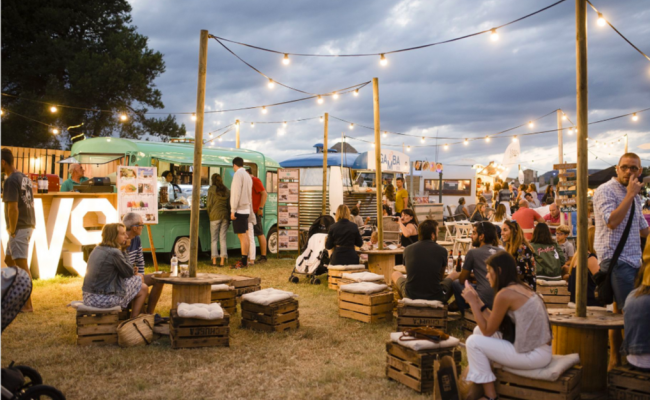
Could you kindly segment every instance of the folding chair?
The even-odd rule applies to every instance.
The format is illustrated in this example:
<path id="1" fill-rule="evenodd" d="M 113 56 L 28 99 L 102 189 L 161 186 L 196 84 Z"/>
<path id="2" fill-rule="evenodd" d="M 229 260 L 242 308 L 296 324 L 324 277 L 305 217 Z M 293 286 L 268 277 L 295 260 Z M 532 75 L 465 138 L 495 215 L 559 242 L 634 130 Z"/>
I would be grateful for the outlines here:
<path id="1" fill-rule="evenodd" d="M 454 239 L 453 252 L 454 254 L 461 249 L 465 255 L 470 248 L 472 243 L 471 234 L 472 224 L 468 222 L 464 221 L 460 221 L 456 223 L 456 235 Z"/>

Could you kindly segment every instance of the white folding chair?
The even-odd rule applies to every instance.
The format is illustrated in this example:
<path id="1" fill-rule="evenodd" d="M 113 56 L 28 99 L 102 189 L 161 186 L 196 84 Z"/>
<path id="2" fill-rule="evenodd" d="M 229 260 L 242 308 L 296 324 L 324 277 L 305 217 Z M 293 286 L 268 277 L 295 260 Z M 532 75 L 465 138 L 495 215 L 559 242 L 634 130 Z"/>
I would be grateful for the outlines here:
<path id="1" fill-rule="evenodd" d="M 443 247 L 452 246 L 454 245 L 454 234 L 452 233 L 455 227 L 456 223 L 457 222 L 444 222 L 445 230 L 445 239 L 443 240 L 437 240 L 437 243 Z"/>
<path id="2" fill-rule="evenodd" d="M 456 223 L 456 235 L 454 239 L 453 252 L 455 255 L 460 249 L 465 255 L 470 248 L 472 243 L 471 234 L 472 224 L 468 222 L 460 221 Z"/>

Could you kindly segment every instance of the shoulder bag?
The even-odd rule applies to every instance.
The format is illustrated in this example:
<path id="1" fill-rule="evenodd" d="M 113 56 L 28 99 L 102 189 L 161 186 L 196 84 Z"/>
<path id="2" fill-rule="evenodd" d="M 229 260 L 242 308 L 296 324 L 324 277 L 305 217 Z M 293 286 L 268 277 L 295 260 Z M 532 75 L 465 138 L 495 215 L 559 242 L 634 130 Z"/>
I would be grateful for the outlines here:
<path id="1" fill-rule="evenodd" d="M 131 347 L 150 344 L 153 340 L 154 315 L 148 314 L 142 314 L 138 316 L 125 321 L 119 324 L 117 328 L 118 344 L 122 347 Z"/>

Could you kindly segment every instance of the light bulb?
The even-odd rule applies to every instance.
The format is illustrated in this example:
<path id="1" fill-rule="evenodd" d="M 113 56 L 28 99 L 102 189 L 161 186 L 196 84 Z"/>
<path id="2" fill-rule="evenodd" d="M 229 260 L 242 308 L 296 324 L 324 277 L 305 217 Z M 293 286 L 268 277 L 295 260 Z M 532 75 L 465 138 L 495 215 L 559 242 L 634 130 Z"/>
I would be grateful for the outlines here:
<path id="1" fill-rule="evenodd" d="M 383 137 L 387 137 L 387 131 L 384 131 L 383 133 Z"/>
<path id="2" fill-rule="evenodd" d="M 51 106 L 50 108 L 50 112 L 52 113 L 56 113 L 58 110 L 56 106 Z"/>
<path id="3" fill-rule="evenodd" d="M 358 96 L 359 94 L 359 89 L 357 89 L 353 92 L 354 96 Z"/>
<path id="4" fill-rule="evenodd" d="M 532 127 L 533 129 L 534 125 L 533 121 L 529 121 L 528 125 L 531 129 Z"/>
<path id="5" fill-rule="evenodd" d="M 635 112 L 632 117 L 632 121 L 636 122 L 636 120 L 637 122 L 639 118 Z"/>
<path id="6" fill-rule="evenodd" d="M 4 114 L 4 111 L 0 109 L 0 116 Z"/>
<path id="7" fill-rule="evenodd" d="M 212 138 L 213 135 L 211 131 L 209 134 L 210 139 L 211 138 Z"/>
<path id="8" fill-rule="evenodd" d="M 489 136 L 486 136 L 485 140 L 487 141 L 485 142 L 490 142 L 490 140 L 491 140 Z"/>
<path id="9" fill-rule="evenodd" d="M 355 129 L 354 128 L 354 124 L 352 123 L 350 123 L 349 128 L 351 130 Z"/>
<path id="10" fill-rule="evenodd" d="M 217 139 L 221 142 L 222 141 L 222 137 L 221 136 Z"/>
<path id="11" fill-rule="evenodd" d="M 410 148 L 411 150 L 410 146 L 407 146 L 407 151 L 411 152 L 410 151 Z"/>
<path id="12" fill-rule="evenodd" d="M 324 117 L 322 116 L 320 116 L 319 119 L 321 123 L 324 122 Z"/>
<path id="13" fill-rule="evenodd" d="M 421 140 L 422 143 L 425 143 L 425 137 L 422 137 Z"/>
<path id="14" fill-rule="evenodd" d="M 497 41 L 499 38 L 499 36 L 496 29 L 492 29 L 491 32 L 491 40 L 493 41 Z"/>
<path id="15" fill-rule="evenodd" d="M 332 96 L 335 100 L 339 98 L 339 94 L 337 92 L 333 92 Z"/>
<path id="16" fill-rule="evenodd" d="M 617 142 L 620 143 L 621 140 L 619 138 Z"/>
<path id="17" fill-rule="evenodd" d="M 562 118 L 562 120 L 567 120 L 567 118 L 566 114 L 563 113 Z"/>
<path id="18" fill-rule="evenodd" d="M 463 143 L 464 145 L 468 145 L 469 142 L 467 138 L 465 138 Z"/>
<path id="19" fill-rule="evenodd" d="M 263 115 L 264 114 L 267 114 L 267 111 L 266 106 L 263 106 L 261 111 Z"/>
<path id="20" fill-rule="evenodd" d="M 380 61 L 380 65 L 385 66 L 386 66 L 388 62 L 387 59 L 384 54 L 381 54 Z"/>
<path id="21" fill-rule="evenodd" d="M 120 120 L 122 121 L 126 121 L 128 118 L 126 114 L 121 114 L 120 116 Z"/>
<path id="22" fill-rule="evenodd" d="M 192 121 L 196 121 L 197 118 L 195 113 L 192 113 L 191 118 Z"/>
<path id="23" fill-rule="evenodd" d="M 372 146 L 374 148 L 375 148 L 375 144 L 373 141 Z"/>
<path id="24" fill-rule="evenodd" d="M 317 97 L 317 103 L 319 104 L 323 104 L 323 99 L 319 94 Z"/>
<path id="25" fill-rule="evenodd" d="M 449 146 L 450 145 L 446 144 L 444 146 L 444 150 L 448 150 Z"/>
<path id="26" fill-rule="evenodd" d="M 59 133 L 59 130 L 56 128 L 52 128 L 52 133 L 55 135 Z"/>
<path id="27" fill-rule="evenodd" d="M 602 27 L 603 26 L 605 26 L 607 22 L 606 21 L 603 16 L 602 13 L 599 12 L 598 15 L 597 24 Z"/>
<path id="28" fill-rule="evenodd" d="M 107 142 L 111 142 L 111 138 L 109 138 L 108 137 Z"/>
<path id="29" fill-rule="evenodd" d="M 574 134 L 573 133 L 573 128 L 569 128 L 568 133 L 570 135 Z"/>
<path id="30" fill-rule="evenodd" d="M 283 123 L 283 127 L 286 128 L 287 127 L 287 123 L 285 120 Z"/>
<path id="31" fill-rule="evenodd" d="M 273 89 L 275 85 L 274 81 L 272 80 L 274 79 L 269 79 L 268 85 L 267 85 L 269 89 Z"/>
<path id="32" fill-rule="evenodd" d="M 517 142 L 517 137 L 515 136 L 513 136 L 512 140 L 513 142 Z"/>
<path id="33" fill-rule="evenodd" d="M 282 61 L 284 65 L 289 65 L 290 63 L 289 55 L 288 54 L 284 54 L 283 60 Z"/>
<path id="34" fill-rule="evenodd" d="M 255 125 L 254 122 L 251 122 L 251 127 L 252 129 Z"/>

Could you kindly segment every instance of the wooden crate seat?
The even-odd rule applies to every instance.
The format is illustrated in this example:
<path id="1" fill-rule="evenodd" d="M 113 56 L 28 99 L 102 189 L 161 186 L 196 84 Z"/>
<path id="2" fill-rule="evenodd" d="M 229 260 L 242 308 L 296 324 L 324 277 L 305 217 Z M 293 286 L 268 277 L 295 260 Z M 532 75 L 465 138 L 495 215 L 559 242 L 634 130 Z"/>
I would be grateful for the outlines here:
<path id="1" fill-rule="evenodd" d="M 387 289 L 380 292 L 366 295 L 346 292 L 339 290 L 339 317 L 349 318 L 368 323 L 373 323 L 390 320 L 392 319 L 393 301 L 393 290 Z"/>
<path id="2" fill-rule="evenodd" d="M 297 299 L 292 298 L 274 303 L 267 306 L 261 305 L 245 300 L 241 301 L 242 317 L 242 327 L 260 331 L 273 332 L 280 332 L 291 329 L 297 329 L 299 326 L 299 303 Z"/>
<path id="3" fill-rule="evenodd" d="M 343 273 L 369 272 L 369 269 L 341 270 L 334 270 L 330 269 L 328 272 L 328 289 L 339 290 L 339 282 L 342 278 Z"/>
<path id="4" fill-rule="evenodd" d="M 235 289 L 238 301 L 241 301 L 241 295 L 261 290 L 261 278 L 257 277 L 243 276 L 233 276 L 233 280 L 231 281 L 230 285 L 235 287 Z"/>
<path id="5" fill-rule="evenodd" d="M 505 371 L 499 368 L 495 368 L 494 372 L 497 378 L 495 382 L 495 387 L 500 399 L 539 400 L 572 400 L 580 398 L 582 370 L 581 366 L 575 366 L 566 371 L 557 381 L 548 381 L 528 378 L 519 376 Z"/>
<path id="6" fill-rule="evenodd" d="M 224 317 L 221 319 L 208 320 L 195 318 L 185 318 L 179 317 L 176 309 L 172 309 L 170 313 L 171 318 L 169 323 L 171 346 L 173 349 L 186 348 L 209 347 L 229 347 L 229 329 L 230 315 L 224 311 Z"/>
<path id="7" fill-rule="evenodd" d="M 402 304 L 398 304 L 397 309 L 397 331 L 403 331 L 406 329 L 420 327 L 431 327 L 447 331 L 448 313 L 447 307 L 445 304 L 444 308 L 436 308 L 416 306 Z"/>
<path id="8" fill-rule="evenodd" d="M 634 369 L 629 365 L 616 367 L 608 373 L 608 393 L 610 398 L 620 400 L 650 400 L 650 372 L 645 372 Z"/>
<path id="9" fill-rule="evenodd" d="M 538 284 L 536 290 L 538 294 L 542 295 L 543 300 L 547 308 L 566 308 L 570 300 L 570 293 L 567 286 L 543 286 Z"/>
<path id="10" fill-rule="evenodd" d="M 475 318 L 470 308 L 468 307 L 464 312 L 464 318 L 463 316 L 462 326 L 463 332 L 466 338 L 473 334 L 474 328 L 477 326 Z"/>
<path id="11" fill-rule="evenodd" d="M 77 311 L 76 315 L 77 337 L 77 345 L 84 346 L 94 344 L 117 344 L 117 325 L 121 322 L 119 318 L 120 313 L 116 311 L 105 312 L 87 312 Z"/>
<path id="12" fill-rule="evenodd" d="M 237 310 L 236 306 L 237 304 L 237 299 L 236 289 L 221 291 L 211 291 L 211 303 L 219 303 L 223 309 L 231 315 L 236 314 Z"/>

